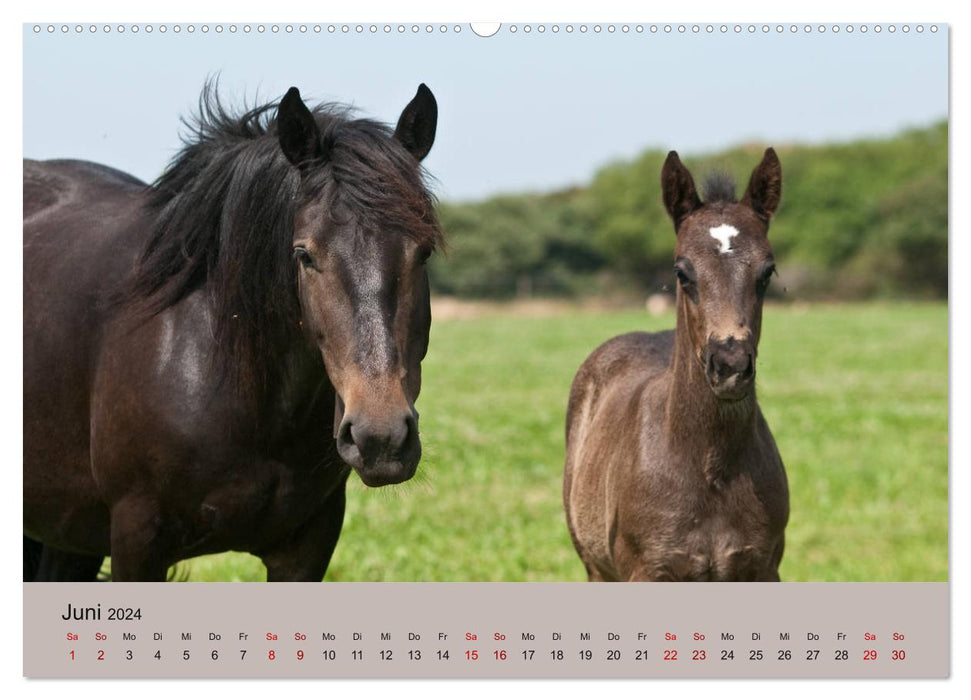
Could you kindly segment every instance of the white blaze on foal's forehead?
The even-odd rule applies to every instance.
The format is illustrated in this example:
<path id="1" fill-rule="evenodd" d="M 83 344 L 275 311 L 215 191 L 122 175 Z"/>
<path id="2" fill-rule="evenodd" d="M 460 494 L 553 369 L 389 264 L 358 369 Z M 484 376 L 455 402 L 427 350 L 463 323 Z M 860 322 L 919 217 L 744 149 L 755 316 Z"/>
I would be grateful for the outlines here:
<path id="1" fill-rule="evenodd" d="M 731 243 L 731 239 L 740 233 L 735 227 L 727 224 L 723 224 L 709 229 L 709 234 L 720 244 L 719 253 L 724 254 L 728 253 L 732 251 Z"/>

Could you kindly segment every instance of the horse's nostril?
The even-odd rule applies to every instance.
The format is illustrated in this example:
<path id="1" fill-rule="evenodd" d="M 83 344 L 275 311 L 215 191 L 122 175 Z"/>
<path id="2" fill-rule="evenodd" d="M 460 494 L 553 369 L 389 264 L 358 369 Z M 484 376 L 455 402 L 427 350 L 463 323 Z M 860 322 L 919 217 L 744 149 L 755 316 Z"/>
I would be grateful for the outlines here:
<path id="1" fill-rule="evenodd" d="M 754 372 L 754 363 L 752 354 L 748 354 L 747 359 L 747 364 L 743 372 L 743 377 L 747 379 L 747 378 L 751 377 Z"/>
<path id="2" fill-rule="evenodd" d="M 346 419 L 341 425 L 337 437 L 337 448 L 343 459 L 351 464 L 355 464 L 360 458 L 360 448 L 355 436 L 355 424 Z"/>

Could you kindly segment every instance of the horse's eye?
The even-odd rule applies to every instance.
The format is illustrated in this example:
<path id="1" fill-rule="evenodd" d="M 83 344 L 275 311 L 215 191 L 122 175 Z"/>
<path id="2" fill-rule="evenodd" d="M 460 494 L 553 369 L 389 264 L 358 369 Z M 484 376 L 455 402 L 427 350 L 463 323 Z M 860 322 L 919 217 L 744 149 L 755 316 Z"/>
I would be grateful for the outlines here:
<path id="1" fill-rule="evenodd" d="M 427 247 L 422 247 L 417 251 L 417 255 L 416 259 L 419 264 L 424 266 L 427 262 L 432 254 L 432 249 Z"/>
<path id="2" fill-rule="evenodd" d="M 302 247 L 295 247 L 293 251 L 294 258 L 304 267 L 314 268 L 314 262 L 308 250 Z"/>

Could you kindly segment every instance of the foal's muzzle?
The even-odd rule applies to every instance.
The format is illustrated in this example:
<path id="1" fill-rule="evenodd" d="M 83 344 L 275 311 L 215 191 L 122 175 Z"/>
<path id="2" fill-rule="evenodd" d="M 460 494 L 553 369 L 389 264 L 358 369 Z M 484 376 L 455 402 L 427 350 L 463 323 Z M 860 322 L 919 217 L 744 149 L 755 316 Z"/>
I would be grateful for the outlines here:
<path id="1" fill-rule="evenodd" d="M 723 340 L 709 340 L 704 353 L 706 377 L 712 390 L 717 398 L 725 400 L 740 400 L 749 394 L 754 384 L 755 370 L 755 349 L 748 340 L 739 340 L 733 337 Z"/>

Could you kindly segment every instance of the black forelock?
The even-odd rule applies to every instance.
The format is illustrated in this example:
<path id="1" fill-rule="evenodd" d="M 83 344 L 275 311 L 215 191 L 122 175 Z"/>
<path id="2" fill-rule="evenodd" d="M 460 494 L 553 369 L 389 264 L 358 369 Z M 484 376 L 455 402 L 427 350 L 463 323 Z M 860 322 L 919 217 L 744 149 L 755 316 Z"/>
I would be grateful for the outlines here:
<path id="1" fill-rule="evenodd" d="M 736 187 L 734 179 L 730 174 L 724 171 L 713 171 L 706 176 L 703 185 L 703 200 L 706 204 L 723 203 L 735 203 L 737 200 L 735 191 Z"/>

